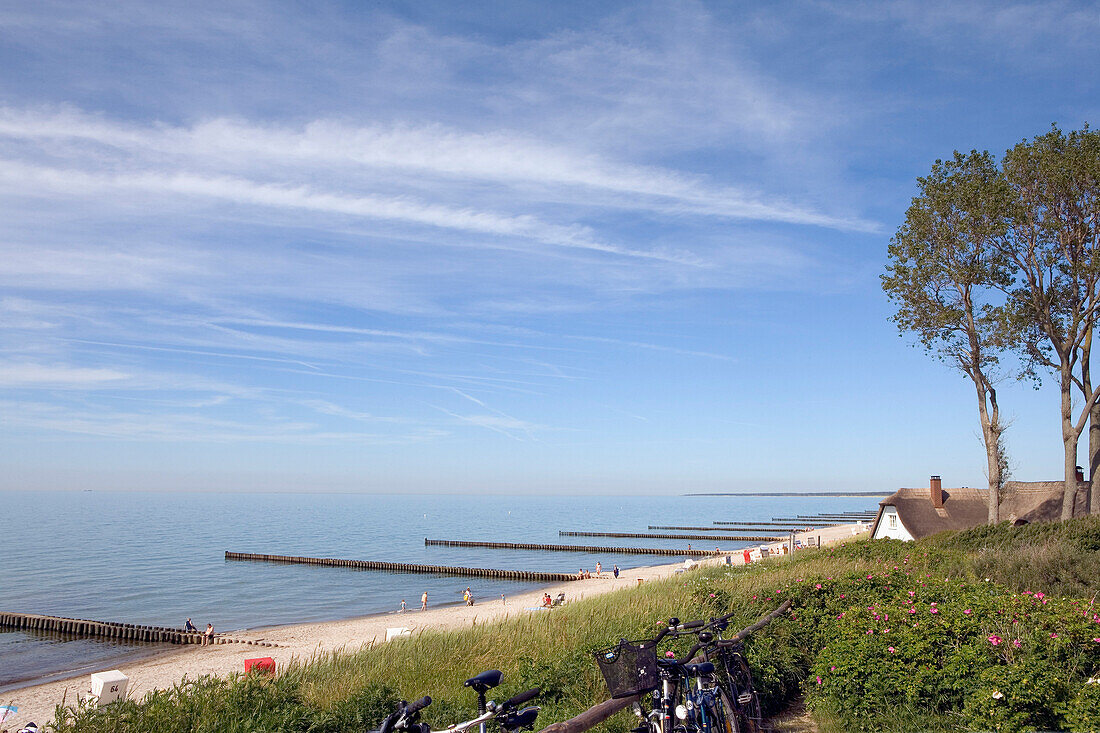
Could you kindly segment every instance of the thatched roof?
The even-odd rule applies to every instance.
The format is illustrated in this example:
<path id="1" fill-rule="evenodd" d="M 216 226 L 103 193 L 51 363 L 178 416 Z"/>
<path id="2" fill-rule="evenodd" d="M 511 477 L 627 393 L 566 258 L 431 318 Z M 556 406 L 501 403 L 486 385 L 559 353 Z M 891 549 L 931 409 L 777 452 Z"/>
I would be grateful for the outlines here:
<path id="1" fill-rule="evenodd" d="M 988 491 L 984 489 L 964 488 L 943 489 L 943 508 L 937 509 L 931 502 L 929 488 L 904 488 L 880 501 L 880 509 L 871 531 L 875 536 L 885 507 L 894 505 L 901 523 L 915 540 L 946 530 L 961 530 L 985 524 L 988 518 Z M 1027 523 L 1060 521 L 1063 493 L 1063 481 L 1025 482 L 1008 481 L 1002 490 L 1000 514 L 1001 520 Z M 1087 515 L 1089 482 L 1079 482 L 1075 499 L 1074 516 Z"/>
<path id="2" fill-rule="evenodd" d="M 881 501 L 878 515 L 872 528 L 872 537 L 877 530 L 885 506 L 892 506 L 896 508 L 899 520 L 913 538 L 917 539 L 947 530 L 967 529 L 986 522 L 988 515 L 987 491 L 973 488 L 957 488 L 943 489 L 943 507 L 938 509 L 931 504 L 929 488 L 902 488 Z"/>
<path id="3" fill-rule="evenodd" d="M 1064 485 L 1062 481 L 1032 482 L 1008 481 L 1002 490 L 1002 498 L 1000 514 L 1002 520 L 1032 523 L 1038 522 L 1059 521 L 1061 517 Z M 1080 516 L 1088 513 L 1088 499 L 1089 481 L 1080 481 L 1076 492 L 1073 516 Z"/>

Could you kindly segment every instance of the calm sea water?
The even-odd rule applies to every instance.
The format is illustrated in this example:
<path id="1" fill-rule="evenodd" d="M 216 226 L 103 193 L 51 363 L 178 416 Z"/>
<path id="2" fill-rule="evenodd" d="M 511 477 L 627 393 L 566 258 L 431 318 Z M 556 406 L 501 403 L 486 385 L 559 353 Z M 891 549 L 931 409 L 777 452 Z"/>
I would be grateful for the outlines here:
<path id="1" fill-rule="evenodd" d="M 568 572 L 616 563 L 622 568 L 676 561 L 673 557 L 426 547 L 424 538 L 563 544 L 684 547 L 688 542 L 638 539 L 559 537 L 559 530 L 648 532 L 647 525 L 708 525 L 714 520 L 767 520 L 774 516 L 868 509 L 877 505 L 873 498 L 538 496 L 415 496 L 318 494 L 216 494 L 97 492 L 0 492 L 5 526 L 12 528 L 0 557 L 0 610 L 183 628 L 187 616 L 201 629 L 210 621 L 219 632 L 396 611 L 402 599 L 418 609 L 421 592 L 428 591 L 431 605 L 459 603 L 467 585 L 478 600 L 490 600 L 538 587 L 531 583 L 223 560 L 225 550 L 461 566 Z M 157 652 L 163 646 L 0 631 L 0 692 L 49 676 L 113 668 L 130 657 Z M 732 541 L 721 545 L 731 550 L 746 544 Z"/>

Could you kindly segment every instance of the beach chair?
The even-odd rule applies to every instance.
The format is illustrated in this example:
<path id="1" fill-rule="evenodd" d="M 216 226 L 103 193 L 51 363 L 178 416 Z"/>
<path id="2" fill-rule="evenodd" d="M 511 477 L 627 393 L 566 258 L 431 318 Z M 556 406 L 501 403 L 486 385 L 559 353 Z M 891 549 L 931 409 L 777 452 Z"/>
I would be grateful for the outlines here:
<path id="1" fill-rule="evenodd" d="M 388 627 L 386 630 L 386 641 L 388 642 L 395 638 L 404 637 L 411 637 L 411 629 L 404 627 Z"/>

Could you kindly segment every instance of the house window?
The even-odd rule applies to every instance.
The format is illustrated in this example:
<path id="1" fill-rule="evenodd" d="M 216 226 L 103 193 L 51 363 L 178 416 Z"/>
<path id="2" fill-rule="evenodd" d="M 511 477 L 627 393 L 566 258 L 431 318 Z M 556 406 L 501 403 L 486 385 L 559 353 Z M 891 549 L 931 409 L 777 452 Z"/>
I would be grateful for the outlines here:
<path id="1" fill-rule="evenodd" d="M 889 514 L 888 517 L 888 525 L 889 529 L 897 529 L 897 514 Z"/>

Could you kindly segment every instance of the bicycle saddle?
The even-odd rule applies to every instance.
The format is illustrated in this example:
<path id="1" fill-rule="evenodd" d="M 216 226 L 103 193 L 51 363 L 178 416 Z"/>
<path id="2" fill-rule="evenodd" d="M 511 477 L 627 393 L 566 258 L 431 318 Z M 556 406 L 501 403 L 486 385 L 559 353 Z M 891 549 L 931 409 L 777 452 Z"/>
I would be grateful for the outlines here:
<path id="1" fill-rule="evenodd" d="M 705 662 L 703 663 L 686 665 L 685 668 L 686 672 L 690 675 L 697 676 L 705 676 L 713 674 L 714 670 L 714 664 L 710 662 Z"/>
<path id="2" fill-rule="evenodd" d="M 489 670 L 465 681 L 464 686 L 471 687 L 479 693 L 483 693 L 489 689 L 495 687 L 500 683 L 502 676 L 502 672 L 498 670 Z"/>

